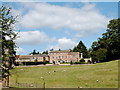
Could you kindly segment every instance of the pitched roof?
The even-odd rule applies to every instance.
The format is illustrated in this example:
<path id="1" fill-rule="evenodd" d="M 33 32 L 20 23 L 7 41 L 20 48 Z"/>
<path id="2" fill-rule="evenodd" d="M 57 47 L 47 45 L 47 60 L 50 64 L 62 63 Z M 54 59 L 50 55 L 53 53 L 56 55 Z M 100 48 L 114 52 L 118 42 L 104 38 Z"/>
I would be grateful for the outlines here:
<path id="1" fill-rule="evenodd" d="M 45 54 L 36 54 L 32 55 L 32 57 L 47 57 L 49 55 Z"/>
<path id="2" fill-rule="evenodd" d="M 50 53 L 67 53 L 71 51 L 69 50 L 53 50 L 55 51 L 50 51 Z"/>
<path id="3" fill-rule="evenodd" d="M 19 58 L 30 58 L 32 56 L 30 55 L 19 55 Z"/>
<path id="4" fill-rule="evenodd" d="M 49 55 L 45 54 L 36 54 L 32 55 L 19 55 L 19 58 L 25 58 L 38 57 L 47 57 Z"/>
<path id="5" fill-rule="evenodd" d="M 79 52 L 70 52 L 67 54 L 72 55 L 70 54 L 74 55 L 79 54 Z"/>

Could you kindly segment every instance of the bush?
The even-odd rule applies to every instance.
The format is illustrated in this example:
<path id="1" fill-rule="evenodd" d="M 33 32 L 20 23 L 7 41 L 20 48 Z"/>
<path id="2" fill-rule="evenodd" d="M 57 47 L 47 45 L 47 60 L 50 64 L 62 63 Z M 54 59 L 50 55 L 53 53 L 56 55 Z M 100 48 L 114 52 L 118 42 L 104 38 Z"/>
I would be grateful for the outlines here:
<path id="1" fill-rule="evenodd" d="M 92 63 L 89 59 L 88 62 L 90 65 Z"/>
<path id="2" fill-rule="evenodd" d="M 76 62 L 73 64 L 81 64 L 81 62 Z"/>
<path id="3" fill-rule="evenodd" d="M 47 63 L 47 61 L 45 60 L 43 60 L 43 64 L 46 65 Z"/>
<path id="4" fill-rule="evenodd" d="M 81 59 L 80 62 L 85 62 L 85 60 L 83 59 Z"/>
<path id="5" fill-rule="evenodd" d="M 53 64 L 48 61 L 46 61 L 46 64 Z"/>
<path id="6" fill-rule="evenodd" d="M 45 63 L 48 64 L 54 64 L 52 63 Z"/>
<path id="7" fill-rule="evenodd" d="M 89 63 L 83 62 L 76 62 L 73 64 L 87 64 Z"/>
<path id="8" fill-rule="evenodd" d="M 38 60 L 36 58 L 34 61 L 35 65 L 39 64 L 38 63 Z"/>
<path id="9" fill-rule="evenodd" d="M 71 60 L 70 64 L 72 65 L 73 63 Z"/>
<path id="10" fill-rule="evenodd" d="M 62 64 L 70 64 L 70 62 L 65 62 L 63 63 L 59 63 Z"/>

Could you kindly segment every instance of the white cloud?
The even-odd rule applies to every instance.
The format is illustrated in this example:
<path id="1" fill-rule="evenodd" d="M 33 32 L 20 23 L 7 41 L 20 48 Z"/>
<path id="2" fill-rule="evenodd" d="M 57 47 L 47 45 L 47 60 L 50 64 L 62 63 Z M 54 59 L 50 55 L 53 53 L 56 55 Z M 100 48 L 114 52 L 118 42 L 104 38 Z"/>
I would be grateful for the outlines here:
<path id="1" fill-rule="evenodd" d="M 23 44 L 21 45 L 34 45 L 43 43 L 48 41 L 48 37 L 47 36 L 44 32 L 36 31 L 28 31 L 24 32 L 20 32 L 18 35 L 19 36 L 16 40 L 17 44 L 19 45 Z"/>
<path id="2" fill-rule="evenodd" d="M 72 34 L 68 31 L 63 32 L 67 35 L 71 35 Z"/>
<path id="3" fill-rule="evenodd" d="M 26 52 L 23 48 L 19 47 L 20 48 L 16 48 L 16 54 L 18 55 L 22 54 Z"/>
<path id="4" fill-rule="evenodd" d="M 77 46 L 77 43 L 71 39 L 69 39 L 65 37 L 61 38 L 57 40 L 57 44 L 53 46 L 48 47 L 51 49 L 51 48 L 59 50 L 57 49 L 65 49 L 63 50 L 68 49 L 70 49 L 74 47 L 76 44 Z"/>
<path id="5" fill-rule="evenodd" d="M 54 29 L 65 28 L 69 28 L 75 30 L 77 30 L 81 32 L 84 31 L 85 33 L 89 31 L 96 32 L 100 30 L 105 29 L 107 24 L 109 20 L 110 19 L 100 13 L 95 7 L 95 4 L 88 4 L 88 3 L 83 6 L 84 7 L 78 8 L 63 7 L 61 6 L 52 5 L 45 3 L 30 3 L 31 5 L 27 6 L 29 5 L 23 4 L 30 10 L 24 16 L 23 14 L 23 18 L 21 22 L 21 23 L 23 27 L 32 28 L 33 28 L 50 27 Z"/>

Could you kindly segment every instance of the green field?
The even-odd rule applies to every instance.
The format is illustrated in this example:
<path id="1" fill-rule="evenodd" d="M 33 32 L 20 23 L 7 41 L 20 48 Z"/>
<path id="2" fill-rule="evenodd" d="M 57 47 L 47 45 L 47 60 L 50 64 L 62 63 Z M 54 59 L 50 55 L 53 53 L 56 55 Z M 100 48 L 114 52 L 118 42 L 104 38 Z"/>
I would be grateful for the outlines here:
<path id="1" fill-rule="evenodd" d="M 12 87 L 16 87 L 13 84 L 17 82 L 22 83 L 35 83 L 41 85 L 45 82 L 45 87 L 48 88 L 83 88 L 117 88 L 118 86 L 118 60 L 116 61 L 109 62 L 105 63 L 101 63 L 88 65 L 79 65 L 61 66 L 48 66 L 30 67 L 19 67 L 11 70 L 10 82 L 11 82 Z"/>

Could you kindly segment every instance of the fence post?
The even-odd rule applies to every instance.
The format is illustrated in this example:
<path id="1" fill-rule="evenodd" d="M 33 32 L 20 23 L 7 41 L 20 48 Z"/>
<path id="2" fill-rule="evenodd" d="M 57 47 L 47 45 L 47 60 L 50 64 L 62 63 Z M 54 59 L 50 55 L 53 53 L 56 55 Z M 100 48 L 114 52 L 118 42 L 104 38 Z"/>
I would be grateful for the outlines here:
<path id="1" fill-rule="evenodd" d="M 35 85 L 35 88 L 37 88 L 37 82 Z"/>
<path id="2" fill-rule="evenodd" d="M 43 84 L 43 88 L 45 89 L 45 81 Z"/>
<path id="3" fill-rule="evenodd" d="M 19 88 L 19 83 L 17 83 L 18 85 Z"/>

